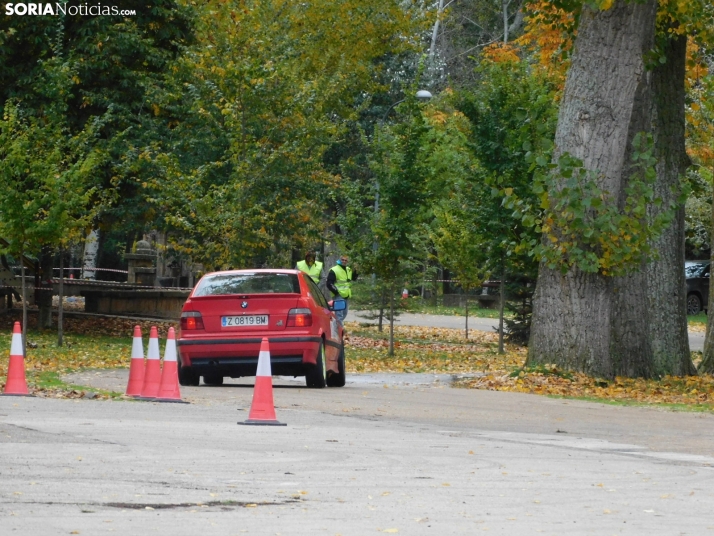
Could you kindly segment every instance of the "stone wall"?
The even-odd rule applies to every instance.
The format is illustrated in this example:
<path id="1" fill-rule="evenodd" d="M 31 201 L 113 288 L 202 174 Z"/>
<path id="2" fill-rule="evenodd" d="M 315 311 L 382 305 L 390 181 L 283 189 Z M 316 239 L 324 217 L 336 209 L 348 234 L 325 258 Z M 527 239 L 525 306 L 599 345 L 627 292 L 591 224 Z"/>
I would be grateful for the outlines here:
<path id="1" fill-rule="evenodd" d="M 190 292 L 189 290 L 92 290 L 90 291 L 82 291 L 81 295 L 85 297 L 85 312 L 104 314 L 165 318 L 178 320 L 183 306 Z"/>

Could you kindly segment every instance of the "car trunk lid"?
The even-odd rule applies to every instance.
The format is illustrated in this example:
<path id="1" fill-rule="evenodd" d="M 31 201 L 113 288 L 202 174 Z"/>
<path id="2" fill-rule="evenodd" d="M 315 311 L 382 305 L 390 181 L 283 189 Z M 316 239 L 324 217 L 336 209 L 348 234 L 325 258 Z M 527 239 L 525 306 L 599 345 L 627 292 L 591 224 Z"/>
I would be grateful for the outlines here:
<path id="1" fill-rule="evenodd" d="M 205 332 L 210 333 L 247 333 L 259 331 L 281 331 L 285 329 L 289 310 L 298 306 L 300 295 L 296 294 L 289 294 L 274 293 L 270 294 L 234 295 L 215 295 L 190 298 L 183 311 L 191 310 L 199 312 L 202 316 Z M 263 323 L 267 319 L 267 323 Z"/>

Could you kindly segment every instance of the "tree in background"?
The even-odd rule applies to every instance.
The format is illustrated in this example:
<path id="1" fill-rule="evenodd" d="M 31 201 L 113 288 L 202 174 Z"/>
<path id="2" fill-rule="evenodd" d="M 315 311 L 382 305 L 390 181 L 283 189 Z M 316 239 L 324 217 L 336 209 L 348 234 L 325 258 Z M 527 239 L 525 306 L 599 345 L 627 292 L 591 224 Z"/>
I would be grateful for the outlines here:
<path id="1" fill-rule="evenodd" d="M 360 2 L 345 0 L 337 2 L 324 1 L 302 4 L 287 1 L 238 3 L 210 2 L 201 8 L 198 45 L 190 50 L 180 68 L 186 76 L 176 90 L 181 91 L 191 118 L 176 125 L 176 136 L 149 155 L 162 171 L 146 184 L 152 200 L 167 227 L 180 233 L 172 246 L 209 267 L 265 265 L 292 265 L 291 252 L 324 237 L 326 208 L 339 179 L 324 168 L 324 153 L 345 133 L 345 122 L 356 119 L 360 97 L 377 89 L 374 76 L 380 65 L 376 60 L 388 53 L 413 48 L 412 35 L 422 16 L 417 8 L 404 9 L 399 2 Z M 198 150 L 203 143 L 190 128 L 199 123 L 216 134 L 218 144 L 201 159 Z M 184 158 L 176 149 L 189 141 L 195 144 L 190 149 L 191 160 Z M 169 191 L 162 187 L 167 181 L 175 186 Z"/>
<path id="2" fill-rule="evenodd" d="M 704 61 L 696 64 L 687 71 L 689 75 L 687 81 L 690 88 L 687 106 L 688 123 L 689 127 L 688 146 L 689 153 L 697 166 L 696 170 L 698 178 L 706 184 L 705 194 L 709 193 L 709 219 L 706 230 L 711 256 L 710 260 L 714 260 L 714 250 L 711 246 L 712 227 L 714 229 L 714 203 L 711 198 L 714 177 L 714 56 L 710 55 L 706 56 L 701 53 Z M 702 361 L 698 371 L 714 374 L 714 313 L 707 316 L 707 328 Z M 708 310 L 712 312 L 712 300 L 714 296 L 710 293 Z M 707 203 L 699 199 L 697 205 L 707 207 Z M 698 228 L 704 227 L 704 223 L 699 223 Z"/>
<path id="3" fill-rule="evenodd" d="M 95 135 L 101 126 L 96 122 L 76 136 L 69 135 L 57 118 L 51 115 L 41 118 L 26 113 L 17 102 L 7 101 L 0 127 L 0 176 L 4 185 L 0 192 L 0 236 L 8 237 L 3 252 L 8 252 L 21 259 L 29 252 L 36 253 L 44 247 L 51 249 L 65 245 L 75 238 L 92 219 L 101 205 L 96 202 L 96 166 L 98 159 L 93 144 Z M 21 262 L 23 309 L 23 345 L 27 322 L 27 292 L 25 278 L 25 263 Z M 57 341 L 62 345 L 62 326 L 60 321 Z"/>
<path id="4" fill-rule="evenodd" d="M 693 372 L 687 344 L 683 275 L 684 245 L 681 177 L 687 164 L 684 148 L 684 75 L 686 39 L 672 21 L 686 22 L 685 15 L 661 10 L 657 27 L 656 3 L 607 2 L 600 7 L 578 6 L 579 24 L 572 61 L 560 109 L 554 165 L 556 178 L 541 201 L 547 210 L 540 227 L 544 232 L 541 250 L 554 253 L 549 260 L 541 263 L 534 307 L 534 316 L 528 362 L 532 364 L 552 363 L 597 375 L 658 376 L 664 374 L 688 374 Z M 583 230 L 578 236 L 572 234 L 579 224 Z M 601 37 L 623 35 L 622 40 Z M 642 50 L 658 51 L 644 56 Z M 668 4 L 664 10 L 680 9 Z"/>
<path id="5" fill-rule="evenodd" d="M 394 355 L 394 336 L 395 296 L 407 281 L 420 274 L 425 256 L 418 246 L 421 242 L 416 235 L 423 231 L 424 213 L 428 171 L 427 155 L 429 126 L 423 115 L 414 90 L 408 93 L 404 102 L 396 109 L 400 119 L 395 124 L 377 127 L 371 144 L 370 166 L 374 173 L 376 181 L 375 193 L 379 196 L 371 226 L 372 244 L 371 254 L 363 255 L 363 272 L 373 272 L 386 289 L 389 307 L 390 329 L 389 355 Z"/>
<path id="6" fill-rule="evenodd" d="M 524 240 L 534 240 L 537 236 L 534 230 L 522 221 L 521 206 L 508 204 L 510 199 L 517 197 L 521 203 L 534 202 L 533 181 L 534 174 L 528 155 L 538 147 L 552 145 L 556 117 L 555 86 L 552 77 L 545 70 L 521 57 L 515 47 L 499 46 L 487 48 L 476 71 L 480 81 L 473 89 L 460 91 L 454 99 L 456 106 L 469 121 L 468 147 L 477 165 L 474 172 L 439 190 L 449 192 L 443 199 L 444 205 L 436 228 L 452 238 L 448 244 L 442 244 L 440 251 L 446 265 L 457 271 L 459 278 L 469 282 L 468 265 L 472 263 L 475 273 L 501 280 L 500 348 L 503 348 L 503 313 L 506 286 L 510 280 L 526 282 L 536 277 L 537 264 L 529 248 L 522 246 Z M 465 259 L 457 263 L 453 257 L 464 255 Z M 529 319 L 526 314 L 522 321 L 528 324 Z"/>
<path id="7" fill-rule="evenodd" d="M 20 102 L 25 113 L 42 117 L 59 102 L 64 103 L 60 127 L 67 136 L 76 136 L 87 129 L 93 129 L 94 145 L 97 149 L 94 166 L 102 191 L 116 200 L 113 206 L 100 211 L 92 224 L 105 230 L 123 227 L 127 233 L 143 231 L 155 216 L 142 196 L 141 183 L 152 171 L 141 149 L 164 138 L 170 131 L 163 117 L 157 116 L 156 97 L 181 49 L 192 40 L 192 7 L 172 0 L 157 0 L 150 5 L 134 0 L 125 0 L 121 9 L 136 9 L 136 16 L 70 16 L 22 17 L 0 14 L 0 102 L 15 99 Z M 48 70 L 51 61 L 54 74 L 62 69 L 68 73 L 67 83 L 55 84 Z M 101 117 L 101 124 L 93 123 Z"/>

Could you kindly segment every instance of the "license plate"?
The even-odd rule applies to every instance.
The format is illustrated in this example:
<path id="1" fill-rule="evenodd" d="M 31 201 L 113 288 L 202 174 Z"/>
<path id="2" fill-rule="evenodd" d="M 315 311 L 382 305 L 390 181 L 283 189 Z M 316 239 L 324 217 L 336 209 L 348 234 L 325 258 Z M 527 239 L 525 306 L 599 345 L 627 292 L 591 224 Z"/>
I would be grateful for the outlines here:
<path id="1" fill-rule="evenodd" d="M 242 315 L 240 316 L 225 316 L 221 317 L 222 327 L 238 327 L 261 326 L 268 326 L 268 315 Z"/>

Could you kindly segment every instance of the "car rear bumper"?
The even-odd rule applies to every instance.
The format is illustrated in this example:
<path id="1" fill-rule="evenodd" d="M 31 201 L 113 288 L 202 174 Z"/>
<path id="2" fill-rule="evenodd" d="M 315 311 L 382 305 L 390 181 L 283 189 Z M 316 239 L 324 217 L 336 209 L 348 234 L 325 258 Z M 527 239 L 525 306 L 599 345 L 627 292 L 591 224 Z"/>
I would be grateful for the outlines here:
<path id="1" fill-rule="evenodd" d="M 212 338 L 180 338 L 177 342 L 182 367 L 191 367 L 197 375 L 218 375 L 230 377 L 255 376 L 262 337 L 252 337 L 233 338 L 223 336 Z M 273 375 L 304 375 L 309 368 L 315 365 L 318 351 L 322 338 L 317 336 L 308 336 L 293 335 L 268 337 L 269 348 L 271 359 L 271 371 Z"/>

